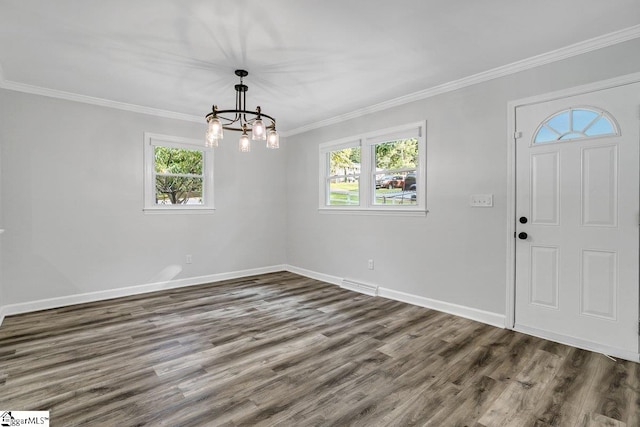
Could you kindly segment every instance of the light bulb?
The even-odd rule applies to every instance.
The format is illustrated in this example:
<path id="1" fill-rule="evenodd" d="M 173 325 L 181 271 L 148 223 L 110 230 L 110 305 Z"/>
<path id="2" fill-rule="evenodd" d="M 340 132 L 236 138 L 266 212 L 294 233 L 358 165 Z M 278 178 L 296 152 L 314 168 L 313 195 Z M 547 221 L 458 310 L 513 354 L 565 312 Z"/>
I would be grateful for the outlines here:
<path id="1" fill-rule="evenodd" d="M 213 138 L 213 135 L 209 132 L 207 132 L 206 137 L 205 143 L 205 147 L 218 147 L 218 144 L 219 140 L 215 138 Z"/>
<path id="2" fill-rule="evenodd" d="M 248 135 L 245 133 L 243 133 L 240 138 L 239 141 L 239 148 L 240 152 L 249 152 L 250 150 L 250 141 Z"/>
<path id="3" fill-rule="evenodd" d="M 205 147 L 217 147 L 218 145 L 218 139 L 216 138 L 215 137 L 210 125 L 209 125 L 205 135 Z"/>
<path id="4" fill-rule="evenodd" d="M 266 131 L 265 126 L 262 120 L 258 118 L 254 122 L 252 126 L 252 140 L 265 140 L 266 138 Z"/>
<path id="5" fill-rule="evenodd" d="M 267 145 L 266 143 L 267 148 L 275 149 L 279 148 L 279 136 L 275 129 L 273 129 L 268 132 L 267 139 Z"/>
<path id="6" fill-rule="evenodd" d="M 223 129 L 222 125 L 220 121 L 217 117 L 214 117 L 208 121 L 208 133 L 210 133 L 211 134 L 213 139 L 219 139 L 217 140 L 223 139 Z"/>

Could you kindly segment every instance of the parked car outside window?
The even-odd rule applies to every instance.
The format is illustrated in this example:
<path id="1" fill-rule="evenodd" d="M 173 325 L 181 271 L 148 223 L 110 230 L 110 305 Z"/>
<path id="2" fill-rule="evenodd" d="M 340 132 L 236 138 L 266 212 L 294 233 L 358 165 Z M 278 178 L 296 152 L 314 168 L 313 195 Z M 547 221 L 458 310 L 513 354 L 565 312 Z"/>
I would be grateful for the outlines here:
<path id="1" fill-rule="evenodd" d="M 416 174 L 413 172 L 409 173 L 408 173 L 404 179 L 404 191 L 415 191 L 417 187 L 416 186 Z"/>
<path id="2" fill-rule="evenodd" d="M 376 188 L 386 188 L 390 189 L 395 188 L 403 188 L 405 184 L 404 183 L 404 177 L 400 175 L 386 175 L 381 178 L 376 180 Z"/>

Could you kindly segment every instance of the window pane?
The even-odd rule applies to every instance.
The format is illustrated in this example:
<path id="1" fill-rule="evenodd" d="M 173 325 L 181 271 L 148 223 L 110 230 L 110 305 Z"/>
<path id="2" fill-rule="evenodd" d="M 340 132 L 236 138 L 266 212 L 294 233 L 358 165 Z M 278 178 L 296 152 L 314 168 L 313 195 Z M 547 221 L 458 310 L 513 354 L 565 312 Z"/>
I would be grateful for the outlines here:
<path id="1" fill-rule="evenodd" d="M 328 205 L 359 205 L 359 176 L 351 176 L 341 175 L 332 177 L 329 181 L 329 192 Z"/>
<path id="2" fill-rule="evenodd" d="M 413 170 L 406 173 L 391 175 L 376 175 L 376 185 L 374 199 L 374 204 L 381 205 L 415 205 L 417 202 L 417 194 L 416 171 Z"/>
<path id="3" fill-rule="evenodd" d="M 594 124 L 590 126 L 585 130 L 585 134 L 588 136 L 607 135 L 612 134 L 610 135 L 616 134 L 611 123 L 607 118 L 603 117 L 597 120 Z"/>
<path id="4" fill-rule="evenodd" d="M 203 152 L 198 150 L 193 150 L 160 146 L 154 147 L 155 159 L 155 173 L 187 174 L 202 175 L 203 165 Z"/>
<path id="5" fill-rule="evenodd" d="M 417 203 L 416 182 L 416 168 L 418 164 L 418 142 L 417 138 L 411 138 L 380 143 L 374 146 L 375 165 L 376 169 L 374 177 L 375 190 L 374 195 L 374 205 L 409 205 Z"/>
<path id="6" fill-rule="evenodd" d="M 359 205 L 359 177 L 361 169 L 361 148 L 357 146 L 334 151 L 328 153 L 329 159 L 329 178 L 327 187 L 329 191 L 327 205 Z"/>
<path id="7" fill-rule="evenodd" d="M 588 110 L 581 109 L 577 109 L 572 111 L 573 122 L 572 123 L 573 131 L 583 132 L 587 126 L 598 116 L 598 113 Z"/>
<path id="8" fill-rule="evenodd" d="M 418 167 L 418 142 L 416 138 L 385 142 L 375 145 L 375 159 L 376 171 L 412 168 Z"/>
<path id="9" fill-rule="evenodd" d="M 202 178 L 167 176 L 156 176 L 156 204 L 161 205 L 183 205 L 187 204 L 192 205 L 203 205 L 202 190 L 203 182 Z"/>
<path id="10" fill-rule="evenodd" d="M 360 174 L 361 164 L 361 151 L 360 147 L 352 147 L 344 149 L 330 152 L 330 168 L 329 175 L 353 175 Z"/>
<path id="11" fill-rule="evenodd" d="M 541 127 L 536 135 L 534 143 L 542 143 L 546 142 L 555 141 L 558 139 L 559 135 L 551 130 L 545 126 Z"/>
<path id="12" fill-rule="evenodd" d="M 548 126 L 556 131 L 560 134 L 563 134 L 569 132 L 569 115 L 568 111 L 566 111 L 556 115 L 547 121 L 547 126 Z"/>

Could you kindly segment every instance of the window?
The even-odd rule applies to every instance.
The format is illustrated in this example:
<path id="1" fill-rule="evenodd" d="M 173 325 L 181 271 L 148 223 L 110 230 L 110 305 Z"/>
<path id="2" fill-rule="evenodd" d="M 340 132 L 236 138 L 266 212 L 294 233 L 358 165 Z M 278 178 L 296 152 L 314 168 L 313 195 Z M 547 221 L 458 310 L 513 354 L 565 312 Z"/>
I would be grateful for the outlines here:
<path id="1" fill-rule="evenodd" d="M 375 195 L 373 199 L 375 205 L 400 204 L 406 204 L 413 205 L 417 204 L 416 179 L 416 170 L 418 163 L 418 138 L 409 138 L 377 143 L 372 145 L 375 167 L 374 171 Z"/>
<path id="2" fill-rule="evenodd" d="M 327 153 L 329 164 L 329 171 L 325 184 L 328 190 L 327 204 L 331 206 L 359 206 L 360 202 L 359 189 L 361 162 L 361 147 L 357 145 L 342 148 L 334 147 L 335 149 Z"/>
<path id="3" fill-rule="evenodd" d="M 426 124 L 422 122 L 326 143 L 320 145 L 320 209 L 326 211 L 349 211 L 422 213 L 426 212 L 425 203 L 425 165 L 426 151 L 425 132 Z"/>
<path id="4" fill-rule="evenodd" d="M 145 211 L 167 212 L 204 211 L 213 210 L 213 152 L 211 148 L 205 148 L 201 141 L 163 135 L 145 133 L 144 139 L 145 181 Z"/>
<path id="5" fill-rule="evenodd" d="M 619 133 L 615 123 L 608 113 L 590 108 L 572 108 L 558 112 L 553 115 L 542 123 L 537 130 L 534 137 L 534 143 L 537 144 L 554 142 L 593 137 L 618 135 Z"/>

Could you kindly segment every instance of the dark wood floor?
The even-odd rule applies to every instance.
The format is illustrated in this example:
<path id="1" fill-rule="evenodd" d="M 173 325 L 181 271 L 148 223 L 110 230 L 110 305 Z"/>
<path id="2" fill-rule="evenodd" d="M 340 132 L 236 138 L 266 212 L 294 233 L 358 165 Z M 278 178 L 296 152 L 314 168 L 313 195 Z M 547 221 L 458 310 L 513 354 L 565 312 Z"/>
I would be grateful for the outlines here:
<path id="1" fill-rule="evenodd" d="M 51 410 L 52 426 L 132 426 L 136 425 L 205 426 L 312 426 L 321 425 L 344 426 L 640 426 L 640 365 L 624 361 L 613 362 L 604 356 L 430 310 L 381 298 L 369 297 L 287 272 L 259 276 L 8 317 L 0 329 L 0 410 Z"/>

